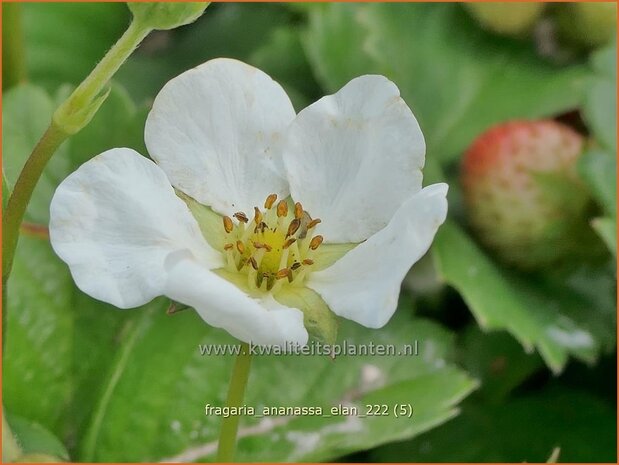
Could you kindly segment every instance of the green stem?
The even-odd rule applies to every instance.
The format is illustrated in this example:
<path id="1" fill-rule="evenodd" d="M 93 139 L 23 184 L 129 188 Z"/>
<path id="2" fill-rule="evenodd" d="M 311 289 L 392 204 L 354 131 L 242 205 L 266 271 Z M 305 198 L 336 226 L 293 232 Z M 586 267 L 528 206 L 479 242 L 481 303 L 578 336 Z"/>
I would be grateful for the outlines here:
<path id="1" fill-rule="evenodd" d="M 2 245 L 3 257 L 3 287 L 4 291 L 11 269 L 19 235 L 19 228 L 22 222 L 26 209 L 36 185 L 48 161 L 56 150 L 69 135 L 61 130 L 53 123 L 52 123 L 37 144 L 24 166 L 16 182 L 12 193 L 8 201 L 2 220 L 3 241 Z"/>
<path id="2" fill-rule="evenodd" d="M 133 20 L 123 35 L 96 66 L 90 74 L 74 91 L 71 95 L 58 109 L 54 115 L 54 120 L 66 129 L 72 134 L 78 131 L 84 126 L 81 113 L 88 108 L 103 91 L 107 83 L 147 35 L 151 32 L 151 28 L 143 26 L 139 21 Z M 75 118 L 77 116 L 77 127 L 74 132 Z"/>
<path id="3" fill-rule="evenodd" d="M 3 28 L 2 32 L 3 50 L 3 88 L 9 88 L 20 83 L 26 81 L 27 77 L 25 54 L 24 39 L 22 25 L 22 6 L 18 3 L 4 3 L 2 6 L 2 20 Z"/>
<path id="4" fill-rule="evenodd" d="M 251 364 L 251 357 L 248 344 L 242 342 L 240 351 L 236 358 L 232 373 L 226 404 L 227 407 L 240 407 L 243 401 Z M 222 419 L 220 432 L 217 458 L 217 462 L 232 462 L 234 458 L 239 418 L 239 415 L 232 415 Z"/>
<path id="5" fill-rule="evenodd" d="M 143 26 L 134 20 L 123 35 L 87 77 L 56 111 L 48 128 L 34 149 L 23 168 L 15 185 L 4 212 L 3 219 L 2 270 L 3 284 L 6 285 L 11 271 L 19 236 L 19 229 L 34 189 L 47 163 L 63 141 L 83 128 L 90 120 L 104 100 L 101 95 L 108 81 L 152 29 Z"/>

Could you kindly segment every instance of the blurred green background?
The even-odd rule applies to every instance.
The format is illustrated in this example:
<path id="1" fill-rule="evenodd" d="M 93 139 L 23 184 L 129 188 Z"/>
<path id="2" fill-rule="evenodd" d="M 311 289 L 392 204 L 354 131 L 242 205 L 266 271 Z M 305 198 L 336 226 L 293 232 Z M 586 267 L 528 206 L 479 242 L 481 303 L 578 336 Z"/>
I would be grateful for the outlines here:
<path id="1" fill-rule="evenodd" d="M 111 95 L 88 127 L 64 144 L 46 170 L 29 207 L 9 288 L 7 332 L 3 363 L 3 402 L 7 419 L 25 451 L 75 461 L 213 461 L 219 418 L 204 416 L 204 404 L 223 404 L 233 359 L 226 357 L 200 357 L 197 344 L 234 342 L 226 333 L 206 326 L 191 310 L 168 317 L 166 299 L 159 299 L 138 310 L 120 311 L 78 292 L 65 265 L 52 253 L 46 233 L 50 198 L 59 182 L 84 161 L 111 147 L 132 147 L 144 154 L 143 126 L 151 102 L 163 84 L 179 73 L 214 57 L 235 57 L 262 69 L 283 85 L 298 110 L 361 74 L 380 73 L 394 81 L 419 121 L 428 145 L 424 185 L 444 179 L 450 184 L 450 213 L 429 254 L 415 267 L 404 284 L 397 314 L 385 328 L 375 331 L 342 321 L 339 340 L 404 344 L 419 340 L 419 357 L 341 357 L 336 360 L 314 357 L 263 357 L 255 359 L 245 402 L 255 407 L 411 402 L 416 411 L 412 418 L 242 418 L 239 461 L 482 461 L 543 462 L 560 446 L 560 462 L 616 462 L 616 52 L 613 10 L 583 11 L 576 5 L 554 4 L 528 12 L 474 11 L 462 4 L 227 4 L 212 4 L 195 24 L 151 34 L 115 77 Z M 523 272 L 503 264 L 480 244 L 469 230 L 459 188 L 460 160 L 468 145 L 488 127 L 512 119 L 555 118 L 576 128 L 591 141 L 578 167 L 595 205 L 591 219 L 603 246 L 601 255 L 547 269 Z M 123 3 L 32 3 L 3 5 L 3 185 L 4 200 L 32 148 L 48 124 L 54 108 L 83 79 L 129 24 L 130 14 Z"/>

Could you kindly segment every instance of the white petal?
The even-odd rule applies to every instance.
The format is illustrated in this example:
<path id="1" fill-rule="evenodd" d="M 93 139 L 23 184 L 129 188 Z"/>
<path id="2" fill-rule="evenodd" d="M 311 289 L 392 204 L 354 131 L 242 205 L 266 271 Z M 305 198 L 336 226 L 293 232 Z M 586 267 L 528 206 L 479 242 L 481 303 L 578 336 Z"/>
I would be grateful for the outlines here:
<path id="1" fill-rule="evenodd" d="M 401 283 L 411 266 L 426 253 L 438 228 L 445 221 L 447 210 L 447 184 L 435 184 L 425 188 L 403 204 L 386 227 L 355 248 L 327 269 L 310 275 L 306 285 L 319 293 L 334 313 L 357 322 L 367 327 L 378 328 L 386 324 L 396 309 Z"/>
<path id="2" fill-rule="evenodd" d="M 304 208 L 313 216 L 321 219 L 320 231 L 327 242 L 360 242 L 385 226 L 402 203 L 420 190 L 425 151 L 425 143 L 419 126 L 411 111 L 399 95 L 399 89 L 383 76 L 369 75 L 353 79 L 334 95 L 327 96 L 300 112 L 288 131 L 284 147 L 284 162 L 293 199 L 302 203 Z"/>
<path id="3" fill-rule="evenodd" d="M 77 286 L 88 295 L 122 308 L 129 308 L 139 306 L 162 294 L 166 280 L 165 259 L 172 251 L 185 250 L 214 266 L 220 266 L 221 254 L 213 250 L 202 237 L 198 225 L 185 204 L 175 194 L 164 172 L 151 161 L 131 149 L 122 148 L 107 151 L 87 162 L 63 181 L 57 189 L 51 203 L 50 236 L 53 249 L 69 266 Z"/>
<path id="4" fill-rule="evenodd" d="M 230 215 L 239 210 L 248 213 L 256 206 L 262 206 L 267 195 L 275 193 L 284 198 L 288 193 L 287 181 L 282 173 L 280 152 L 277 148 L 283 133 L 296 115 L 291 103 L 283 88 L 263 72 L 239 61 L 228 59 L 216 59 L 207 62 L 178 76 L 167 83 L 156 98 L 146 123 L 145 140 L 150 155 L 167 174 L 172 184 L 195 199 L 222 214 Z"/>
<path id="5" fill-rule="evenodd" d="M 174 300 L 193 307 L 208 324 L 215 327 L 223 328 L 235 337 L 245 342 L 263 345 L 277 345 L 282 346 L 286 343 L 305 345 L 308 339 L 308 334 L 303 323 L 303 314 L 300 310 L 283 306 L 266 294 L 264 299 L 255 299 L 248 296 L 233 284 L 210 271 L 193 259 L 180 258 L 171 268 L 165 294 Z"/>

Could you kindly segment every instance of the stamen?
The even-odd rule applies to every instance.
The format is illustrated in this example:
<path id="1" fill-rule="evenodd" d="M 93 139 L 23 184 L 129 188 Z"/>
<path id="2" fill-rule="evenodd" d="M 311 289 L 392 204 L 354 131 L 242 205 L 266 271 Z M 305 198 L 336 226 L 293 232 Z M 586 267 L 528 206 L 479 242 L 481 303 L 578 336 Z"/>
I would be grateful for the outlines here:
<path id="1" fill-rule="evenodd" d="M 315 264 L 314 251 L 323 243 L 323 236 L 319 235 L 312 236 L 311 230 L 321 223 L 320 218 L 312 219 L 299 201 L 289 205 L 288 200 L 278 199 L 277 194 L 271 194 L 266 197 L 263 210 L 255 206 L 252 219 L 241 210 L 229 216 L 222 217 L 224 228 L 229 235 L 223 246 L 227 270 L 232 272 L 246 274 L 247 284 L 252 291 L 263 291 L 275 294 L 290 283 L 294 286 L 300 285 L 313 270 L 309 267 Z"/>
<path id="2" fill-rule="evenodd" d="M 245 243 L 254 232 L 255 234 L 255 228 L 250 227 L 246 227 L 248 228 L 242 233 L 241 237 L 241 241 Z"/>
<path id="3" fill-rule="evenodd" d="M 299 218 L 294 218 L 296 219 L 292 220 L 288 228 L 288 230 L 286 236 L 287 237 L 291 236 L 295 234 L 299 228 L 301 223 Z"/>
<path id="4" fill-rule="evenodd" d="M 226 250 L 226 260 L 227 268 L 231 271 L 237 271 L 238 269 L 236 265 L 234 256 L 234 252 L 232 247 L 231 247 L 227 249 Z"/>
<path id="5" fill-rule="evenodd" d="M 244 254 L 245 250 L 245 247 L 243 243 L 239 240 L 237 240 L 236 245 L 236 247 L 238 251 L 240 254 Z"/>
<path id="6" fill-rule="evenodd" d="M 282 269 L 287 267 L 289 252 L 289 251 L 290 250 L 286 249 L 282 251 L 282 256 L 281 254 L 279 265 L 279 269 Z"/>
<path id="7" fill-rule="evenodd" d="M 266 249 L 267 252 L 271 252 L 272 248 L 270 245 L 264 243 L 254 242 L 253 243 L 254 247 L 257 249 Z"/>
<path id="8" fill-rule="evenodd" d="M 322 243 L 324 239 L 323 240 L 323 236 L 319 235 L 318 235 L 314 237 L 313 237 L 310 243 L 309 248 L 312 250 L 316 250 Z"/>
<path id="9" fill-rule="evenodd" d="M 273 194 L 275 193 L 268 195 L 267 197 L 264 204 L 264 208 L 267 209 L 271 209 L 273 205 L 277 199 L 277 194 Z"/>
<path id="10" fill-rule="evenodd" d="M 307 273 L 308 268 L 302 268 L 299 272 L 295 278 L 298 283 L 302 282 L 304 279 Z"/>
<path id="11" fill-rule="evenodd" d="M 288 205 L 286 201 L 282 200 L 278 203 L 277 208 L 277 216 L 281 218 L 286 216 L 288 212 Z"/>
<path id="12" fill-rule="evenodd" d="M 254 266 L 255 260 L 253 257 L 250 257 L 249 264 L 250 262 L 251 266 L 249 269 L 247 276 L 248 281 L 248 285 L 250 289 L 255 289 L 257 286 L 257 263 L 255 268 Z"/>
<path id="13" fill-rule="evenodd" d="M 297 239 L 295 238 L 290 238 L 288 239 L 287 239 L 282 248 L 285 250 L 289 248 L 291 245 L 295 243 Z"/>
<path id="14" fill-rule="evenodd" d="M 287 278 L 291 272 L 290 269 L 286 268 L 282 268 L 284 269 L 280 269 L 276 274 L 275 277 L 277 280 L 285 278 Z"/>
<path id="15" fill-rule="evenodd" d="M 294 212 L 295 218 L 300 220 L 303 216 L 303 213 L 304 211 L 300 202 L 296 202 Z"/>
<path id="16" fill-rule="evenodd" d="M 236 212 L 233 216 L 240 222 L 244 223 L 248 223 L 248 218 L 244 212 Z"/>
<path id="17" fill-rule="evenodd" d="M 225 231 L 228 233 L 232 232 L 234 226 L 231 218 L 227 216 L 224 216 L 223 219 L 223 223 Z"/>
<path id="18" fill-rule="evenodd" d="M 258 208 L 259 207 L 254 207 L 254 221 L 256 225 L 258 225 L 262 222 L 263 216 L 261 212 Z"/>
<path id="19" fill-rule="evenodd" d="M 293 271 L 295 271 L 302 266 L 301 263 L 297 262 L 295 262 L 291 265 L 290 269 Z"/>
<path id="20" fill-rule="evenodd" d="M 302 242 L 297 240 L 297 241 L 294 242 L 290 248 L 291 253 L 293 257 L 299 257 L 301 256 L 300 249 L 299 245 L 303 243 Z"/>
<path id="21" fill-rule="evenodd" d="M 307 229 L 310 230 L 320 223 L 321 223 L 321 220 L 318 218 L 316 218 L 309 222 L 307 226 Z"/>
<path id="22" fill-rule="evenodd" d="M 261 288 L 264 283 L 265 290 L 268 290 L 268 283 L 269 273 L 263 272 L 265 273 L 259 273 L 257 277 L 257 288 Z M 265 283 L 265 279 L 266 277 L 266 281 Z"/>
<path id="23" fill-rule="evenodd" d="M 253 256 L 258 267 L 261 265 L 263 259 L 266 252 L 266 250 L 264 249 L 257 249 L 254 255 Z"/>

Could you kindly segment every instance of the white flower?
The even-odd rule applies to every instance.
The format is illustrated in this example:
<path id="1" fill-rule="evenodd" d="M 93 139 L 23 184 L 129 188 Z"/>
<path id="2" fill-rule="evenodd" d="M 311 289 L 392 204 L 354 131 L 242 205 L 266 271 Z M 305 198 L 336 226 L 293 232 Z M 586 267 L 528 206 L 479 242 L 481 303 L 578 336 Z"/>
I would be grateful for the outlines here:
<path id="1" fill-rule="evenodd" d="M 50 232 L 53 249 L 68 264 L 78 287 L 89 295 L 124 309 L 139 306 L 162 294 L 194 308 L 209 325 L 223 328 L 240 340 L 261 344 L 306 343 L 309 331 L 330 340 L 335 333 L 334 314 L 373 328 L 384 326 L 395 310 L 402 280 L 411 266 L 426 252 L 447 211 L 445 183 L 421 188 L 425 146 L 418 123 L 394 84 L 382 76 L 368 75 L 353 79 L 336 94 L 322 98 L 296 115 L 285 91 L 264 72 L 232 59 L 214 59 L 168 82 L 156 98 L 146 124 L 145 139 L 152 161 L 127 148 L 112 149 L 93 158 L 62 182 L 52 199 Z"/>

